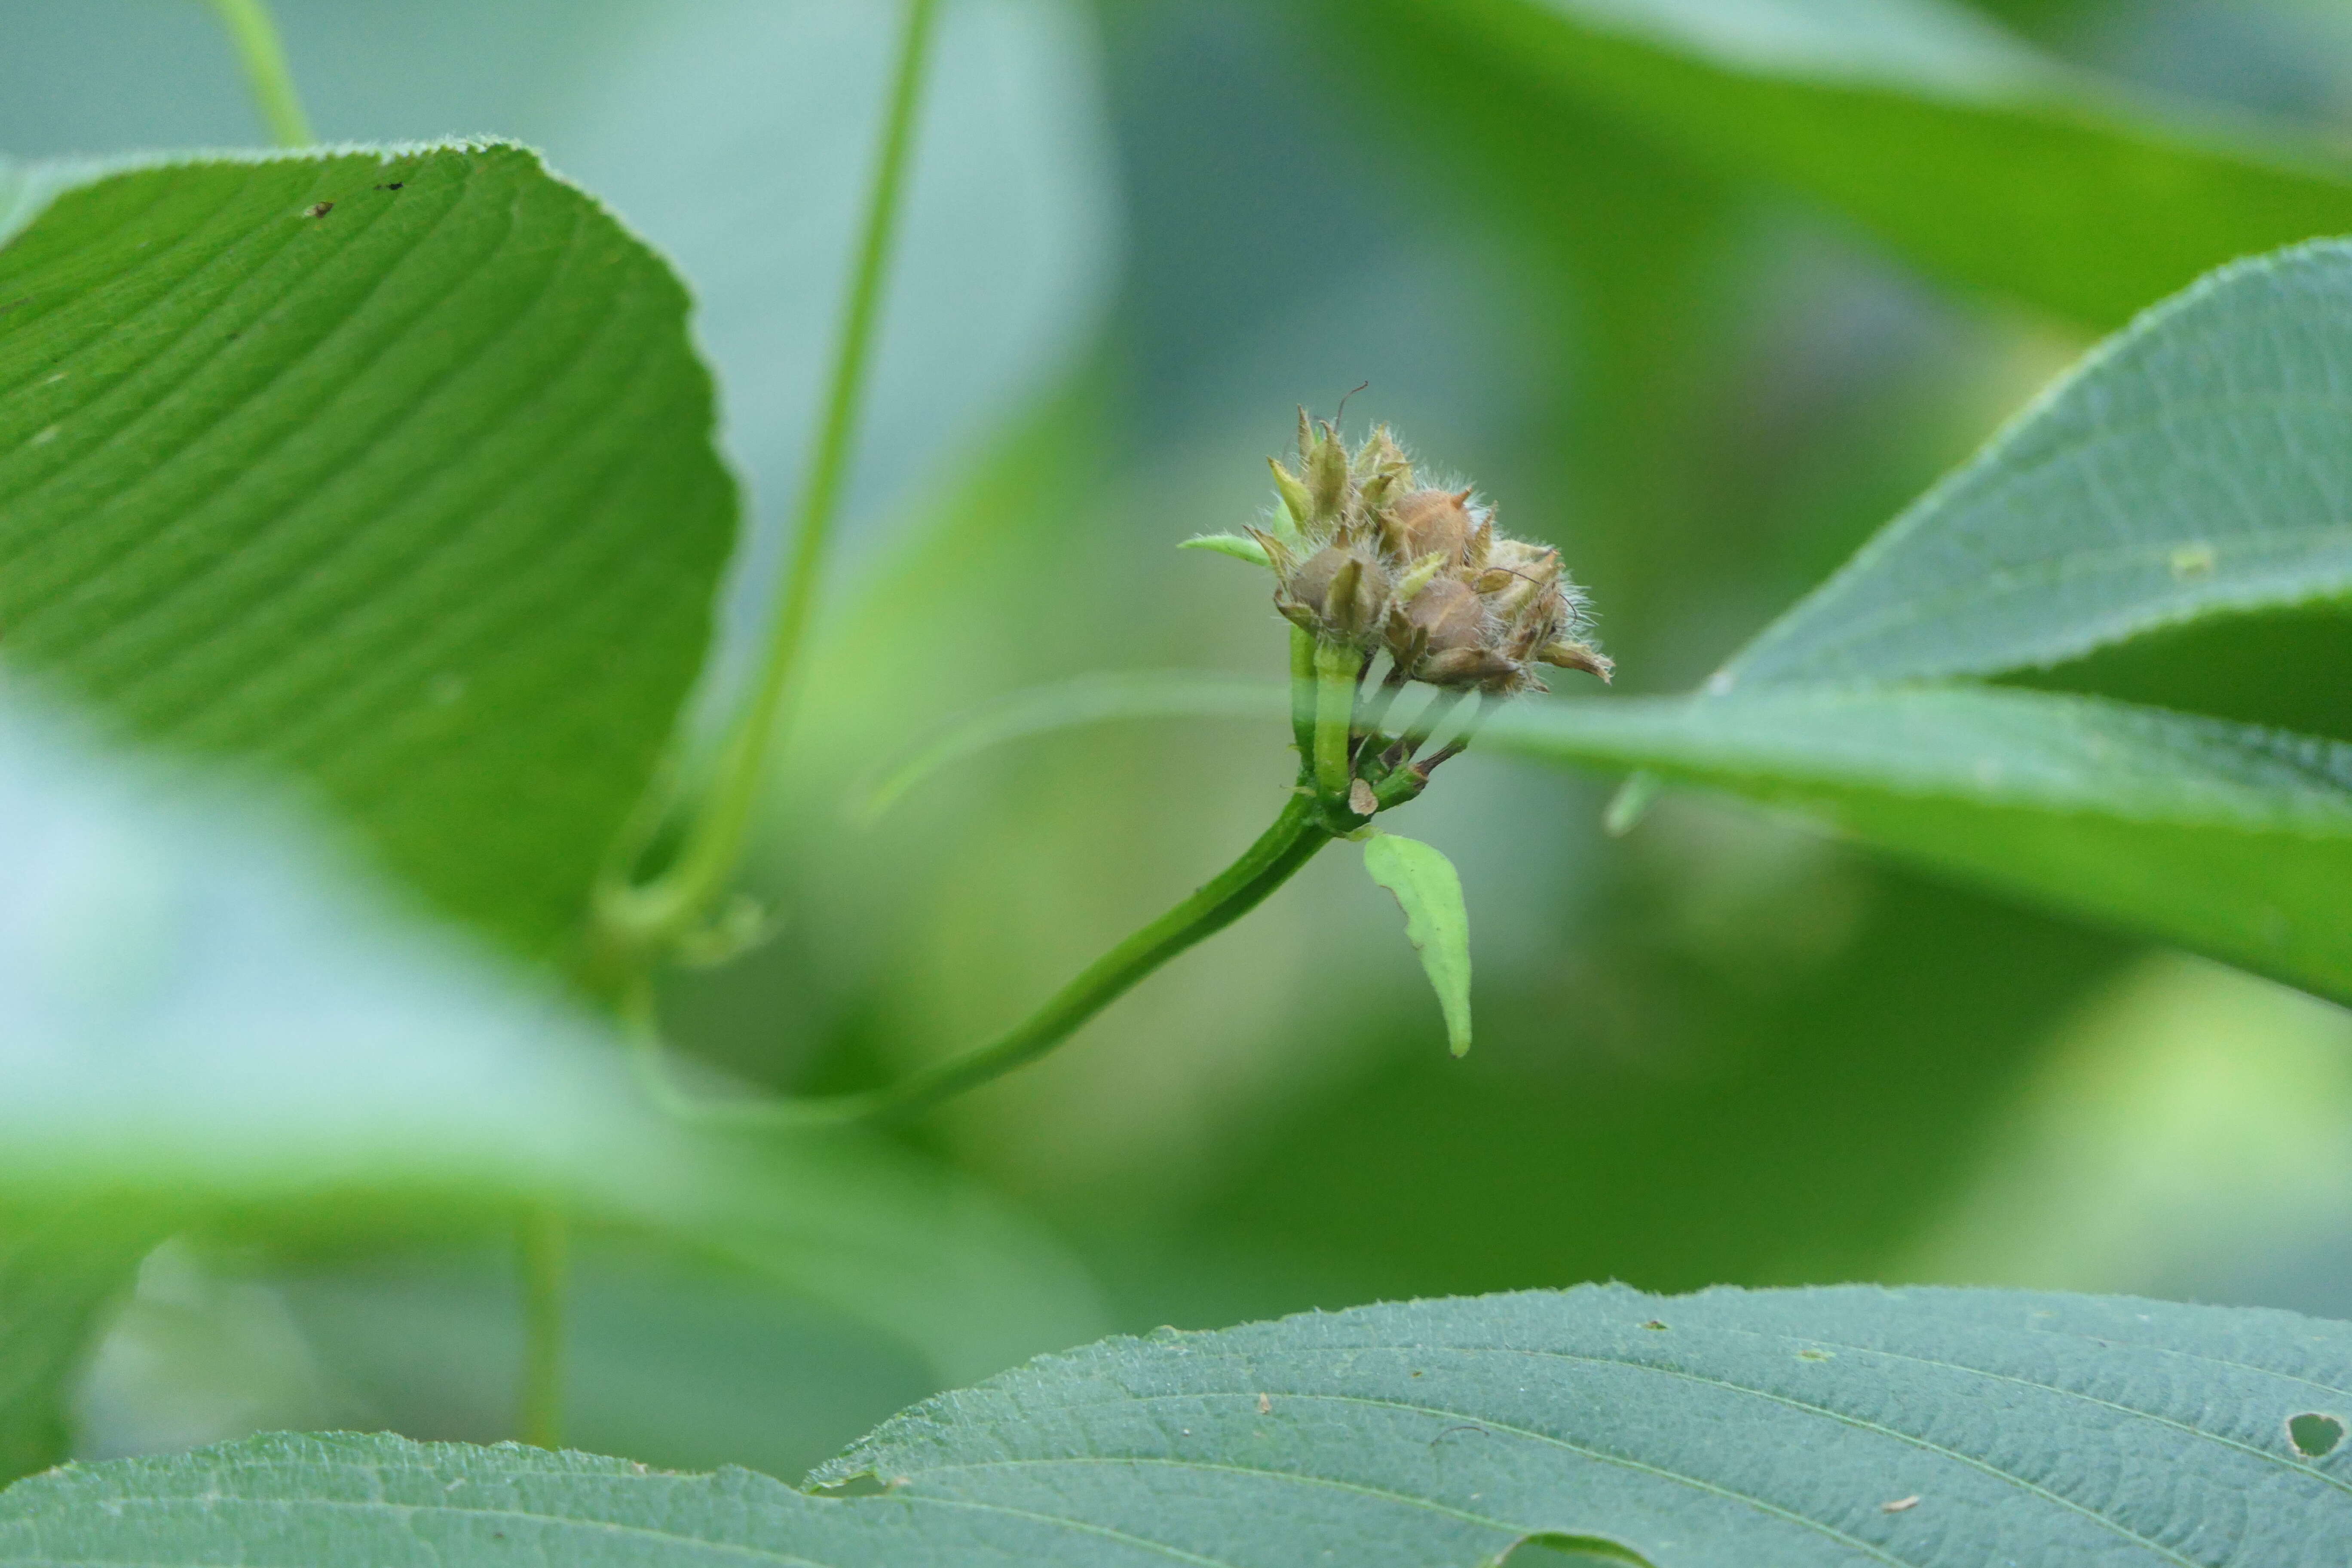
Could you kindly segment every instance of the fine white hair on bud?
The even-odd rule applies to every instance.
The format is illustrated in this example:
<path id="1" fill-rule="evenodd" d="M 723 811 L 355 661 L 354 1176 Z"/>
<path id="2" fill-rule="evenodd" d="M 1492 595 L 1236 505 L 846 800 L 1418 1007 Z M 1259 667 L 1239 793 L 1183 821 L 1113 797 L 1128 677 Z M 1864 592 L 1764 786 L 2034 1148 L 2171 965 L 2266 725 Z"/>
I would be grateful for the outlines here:
<path id="1" fill-rule="evenodd" d="M 1593 644 L 1584 595 L 1566 574 L 1556 548 L 1504 535 L 1472 486 L 1422 484 L 1402 446 L 1383 425 L 1351 450 L 1332 423 L 1311 419 L 1302 408 L 1297 429 L 1298 468 L 1270 459 L 1278 500 L 1273 517 L 1296 525 L 1297 538 L 1275 541 L 1259 532 L 1277 577 L 1275 599 L 1280 613 L 1327 646 L 1389 654 L 1402 678 L 1499 699 L 1545 687 L 1535 667 L 1545 665 L 1611 679 L 1613 667 Z"/>

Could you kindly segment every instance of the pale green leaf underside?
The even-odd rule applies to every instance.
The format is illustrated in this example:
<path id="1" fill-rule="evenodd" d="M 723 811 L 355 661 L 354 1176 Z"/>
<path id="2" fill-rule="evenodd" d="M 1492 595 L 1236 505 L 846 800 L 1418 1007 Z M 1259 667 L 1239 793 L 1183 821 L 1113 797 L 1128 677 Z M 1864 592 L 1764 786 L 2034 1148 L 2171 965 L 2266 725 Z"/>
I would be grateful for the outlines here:
<path id="1" fill-rule="evenodd" d="M 1395 897 L 1406 918 L 1406 932 L 1439 999 L 1452 1052 L 1458 1057 L 1467 1053 L 1473 1038 L 1470 997 L 1471 968 L 1467 914 L 1460 879 L 1450 860 L 1433 847 L 1392 834 L 1377 832 L 1363 843 L 1364 865 L 1372 880 Z"/>
<path id="2" fill-rule="evenodd" d="M 1213 1332 L 1115 1340 L 1027 1366 L 898 1417 L 814 1479 L 876 1479 L 879 1495 L 819 1498 L 744 1471 L 680 1477 L 586 1456 L 413 1444 L 393 1437 L 270 1437 L 179 1457 L 68 1468 L 0 1493 L 0 1563 L 464 1565 L 527 1561 L 670 1564 L 757 1561 L 858 1568 L 1032 1564 L 1473 1568 L 1538 1533 L 1614 1542 L 1664 1568 L 2041 1565 L 2337 1564 L 2352 1551 L 2352 1468 L 2344 1450 L 2307 1460 L 2289 1442 L 2292 1418 L 2352 1408 L 2352 1328 L 2292 1314 L 2017 1292 L 1857 1288 L 1655 1297 L 1614 1286 L 1372 1307 Z"/>
<path id="3" fill-rule="evenodd" d="M 2352 227 L 2352 168 L 2317 149 L 2270 148 L 2172 125 L 2048 61 L 1960 5 L 1910 0 L 1464 0 L 1435 13 L 1402 5 L 1415 26 L 1444 26 L 1490 67 L 1638 127 L 1706 168 L 1781 183 L 1859 220 L 1929 271 L 2032 301 L 2105 328 L 2232 258 Z"/>
<path id="4" fill-rule="evenodd" d="M 711 592 L 731 539 L 734 491 L 711 447 L 712 389 L 686 337 L 687 295 L 664 262 L 527 150 L 488 143 L 35 169 L 18 177 L 20 229 L 0 252 L 0 655 L 145 741 L 289 774 L 332 804 L 389 866 L 444 906 L 534 953 L 553 948 L 583 915 L 596 861 L 645 786 L 705 647 Z"/>
<path id="5" fill-rule="evenodd" d="M 656 1235 L 735 1263 L 894 1332 L 953 1380 L 1097 1330 L 1088 1289 L 1061 1249 L 972 1187 L 855 1132 L 751 1142 L 688 1128 L 654 1109 L 608 1024 L 557 994 L 517 987 L 511 973 L 445 929 L 420 926 L 373 890 L 348 880 L 321 838 L 251 791 L 140 759 L 92 753 L 59 722 L 0 705 L 0 1441 L 19 1417 L 31 1424 L 75 1347 L 67 1321 L 160 1234 L 230 1215 L 240 1227 L 326 1225 L 346 1241 L 385 1221 L 413 1237 L 423 1215 L 444 1236 L 509 1235 L 520 1205 L 553 1203 L 583 1221 Z M 18 1235 L 19 1214 L 43 1226 Z"/>
<path id="6" fill-rule="evenodd" d="M 2051 664 L 2156 627 L 2208 616 L 2352 595 L 2352 246 L 2330 240 L 2231 266 L 2155 309 L 2094 354 L 1970 461 L 1914 504 L 1833 577 L 1738 654 L 1717 682 L 1738 686 L 1982 674 Z"/>

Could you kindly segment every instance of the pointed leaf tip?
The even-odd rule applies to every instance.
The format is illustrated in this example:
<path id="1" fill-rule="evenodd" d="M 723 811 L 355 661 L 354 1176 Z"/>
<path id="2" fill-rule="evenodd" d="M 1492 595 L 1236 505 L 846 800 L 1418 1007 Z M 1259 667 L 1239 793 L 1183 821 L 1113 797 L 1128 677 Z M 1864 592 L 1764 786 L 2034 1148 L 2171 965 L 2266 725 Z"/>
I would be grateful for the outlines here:
<path id="1" fill-rule="evenodd" d="M 1271 569 L 1271 562 L 1265 548 L 1255 541 L 1244 536 L 1232 534 L 1209 534 L 1197 536 L 1182 542 L 1178 548 L 1209 550 L 1264 567 Z"/>
<path id="2" fill-rule="evenodd" d="M 1406 935 L 1416 950 L 1442 1006 L 1453 1055 L 1465 1055 L 1472 1039 L 1469 988 L 1471 973 L 1466 910 L 1458 873 L 1444 853 L 1422 842 L 1380 832 L 1364 842 L 1365 867 L 1373 880 L 1395 896 L 1406 917 Z"/>

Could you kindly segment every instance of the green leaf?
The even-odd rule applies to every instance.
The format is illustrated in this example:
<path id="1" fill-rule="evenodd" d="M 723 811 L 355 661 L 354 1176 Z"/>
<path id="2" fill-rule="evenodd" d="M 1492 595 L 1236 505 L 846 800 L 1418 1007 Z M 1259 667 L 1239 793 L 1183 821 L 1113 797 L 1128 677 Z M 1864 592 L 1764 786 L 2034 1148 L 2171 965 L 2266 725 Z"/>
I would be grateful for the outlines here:
<path id="1" fill-rule="evenodd" d="M 2162 626 L 2352 595 L 2352 245 L 2329 240 L 2231 266 L 2155 309 L 2086 360 L 1974 458 L 1896 519 L 1824 585 L 1762 634 L 1717 678 L 1718 686 L 1984 674 L 2053 663 Z"/>
<path id="2" fill-rule="evenodd" d="M 1445 856 L 1430 845 L 1377 830 L 1363 844 L 1364 866 L 1373 881 L 1395 896 L 1405 915 L 1407 937 L 1416 951 L 1442 1006 L 1453 1055 L 1465 1055 L 1472 1041 L 1470 1002 L 1471 964 L 1466 909 L 1458 872 Z"/>
<path id="3" fill-rule="evenodd" d="M 704 652 L 713 588 L 731 540 L 736 498 L 711 444 L 712 388 L 686 336 L 687 295 L 666 264 L 598 205 L 518 146 L 472 143 L 31 168 L 1 179 L 0 386 L 0 617 L 11 662 L 149 743 L 260 765 L 331 803 L 381 861 L 443 907 L 534 955 L 552 952 L 581 921 L 598 859 L 646 785 Z"/>
<path id="4" fill-rule="evenodd" d="M 1181 542 L 1178 548 L 1203 550 L 1222 553 L 1261 567 L 1271 567 L 1271 562 L 1263 545 L 1254 539 L 1240 535 L 1221 533 L 1194 536 Z"/>
<path id="5" fill-rule="evenodd" d="M 1513 117 L 1457 116 L 1486 131 L 1485 153 L 1520 190 L 1537 194 L 1580 177 L 1545 161 L 1575 153 L 1574 142 L 1510 131 L 1533 118 L 1598 117 L 1628 126 L 1702 170 L 1780 184 L 1858 220 L 1920 266 L 1964 284 L 2004 292 L 2103 329 L 2232 258 L 2352 227 L 2352 171 L 2338 155 L 2288 139 L 2179 123 L 2045 58 L 1969 9 L 1932 0 L 1464 0 L 1438 8 L 1387 0 L 1371 24 L 1356 16 L 1339 35 L 1383 58 L 1391 86 L 1422 85 L 1459 59 L 1478 75 L 1482 92 L 1528 105 Z"/>
<path id="6" fill-rule="evenodd" d="M 813 1484 L 879 1483 L 879 1492 L 823 1498 L 745 1471 L 688 1477 L 583 1455 L 416 1444 L 391 1436 L 267 1437 L 170 1458 L 73 1467 L 0 1493 L 0 1562 L 288 1564 L 538 1560 L 679 1564 L 763 1558 L 838 1565 L 1213 1563 L 1267 1568 L 1319 1561 L 1411 1568 L 1486 1565 L 1532 1539 L 1668 1568 L 1988 1563 L 2101 1565 L 2338 1562 L 2352 1547 L 2352 1470 L 2341 1444 L 2314 1457 L 2352 1394 L 2352 1328 L 2287 1313 L 2022 1292 L 1847 1288 L 1654 1297 L 1618 1285 L 1395 1304 L 1208 1332 L 1110 1340 L 916 1407 L 811 1478 Z"/>
<path id="7" fill-rule="evenodd" d="M 93 754 L 59 722 L 0 706 L 0 1192 L 28 1214 L 79 1208 L 136 1221 L 159 1212 L 173 1226 L 359 1238 L 373 1233 L 501 1237 L 525 1205 L 555 1204 L 585 1223 L 666 1237 L 878 1325 L 922 1353 L 943 1380 L 977 1376 L 1097 1323 L 1087 1283 L 1060 1247 L 970 1184 L 859 1133 L 748 1140 L 688 1128 L 654 1109 L 609 1025 L 542 983 L 530 985 L 453 932 L 416 921 L 349 875 L 329 846 L 285 811 L 185 769 Z M 0 1412 L 12 1416 L 12 1278 L 0 1258 Z M 61 1299 L 26 1320 L 40 1332 L 68 1332 L 67 1278 L 42 1268 Z M 96 1243 L 107 1228 L 86 1218 L 78 1232 Z"/>
<path id="8" fill-rule="evenodd" d="M 1566 702 L 1507 710 L 1481 731 L 1480 748 L 1611 768 L 1646 767 L 1671 781 L 1707 784 L 1823 816 L 1860 840 L 1980 883 L 2204 951 L 2326 994 L 2352 1000 L 2352 745 L 2101 700 L 1997 688 L 1761 688 L 1714 698 Z"/>

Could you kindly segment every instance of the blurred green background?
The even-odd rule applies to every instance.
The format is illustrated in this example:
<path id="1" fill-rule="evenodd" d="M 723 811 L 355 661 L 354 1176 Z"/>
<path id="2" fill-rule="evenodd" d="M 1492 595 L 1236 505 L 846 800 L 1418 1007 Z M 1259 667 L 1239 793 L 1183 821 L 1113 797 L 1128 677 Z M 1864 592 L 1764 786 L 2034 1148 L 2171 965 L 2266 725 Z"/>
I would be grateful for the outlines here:
<path id="1" fill-rule="evenodd" d="M 1272 815 L 1292 764 L 1278 722 L 1106 725 L 994 752 L 925 784 L 871 828 L 847 812 L 859 778 L 941 719 L 994 693 L 1089 669 L 1177 667 L 1277 674 L 1286 635 L 1255 574 L 1173 544 L 1249 519 L 1298 404 L 1392 423 L 1431 465 L 1476 479 L 1517 532 L 1557 542 L 1593 595 L 1622 689 L 1688 689 L 2092 342 L 2085 326 L 1923 277 L 1839 215 L 1550 100 L 1454 45 L 1427 8 L 1175 0 L 953 0 L 940 37 L 836 582 L 751 880 L 779 911 L 777 938 L 725 970 L 674 976 L 665 1003 L 683 1047 L 740 1076 L 788 1088 L 856 1083 L 976 1043 L 1220 865 Z M 1044 1351 L 1074 1314 L 1102 1331 L 1202 1325 L 1370 1300 L 1620 1279 L 1646 1288 L 1906 1279 L 2123 1290 L 2352 1316 L 2352 1017 L 2276 986 L 1879 865 L 1793 823 L 1703 797 L 1672 797 L 1622 840 L 1598 826 L 1612 781 L 1567 779 L 1471 752 L 1409 816 L 1461 866 L 1473 910 L 1479 1046 L 1454 1062 L 1390 900 L 1335 853 L 1246 922 L 1151 979 L 1048 1061 L 942 1112 L 908 1139 L 1035 1216 L 1079 1266 L 1054 1322 L 1003 1335 Z M 529 140 L 675 258 L 692 283 L 754 521 L 694 731 L 704 739 L 737 689 L 806 445 L 899 10 L 863 0 L 278 0 L 290 56 L 321 134 L 357 141 L 490 132 Z M 408 1251 L 172 1244 L 150 1258 L 81 1394 L 85 1452 L 131 1452 L 272 1427 L 388 1426 L 417 1436 L 506 1436 L 520 1330 L 507 1254 L 419 1232 Z M 676 1467 L 735 1461 L 793 1476 L 938 1381 L 886 1331 L 697 1259 L 616 1236 L 583 1244 L 572 1326 L 572 1442 Z M 1982 9 L 2046 50 L 2185 117 L 2345 143 L 2352 118 L 2352 13 L 2317 0 L 2010 0 Z M 24 157 L 260 141 L 227 46 L 194 0 L 16 0 L 0 64 L 0 151 Z M 2346 738 L 2339 662 L 2267 668 L 2267 700 Z"/>

